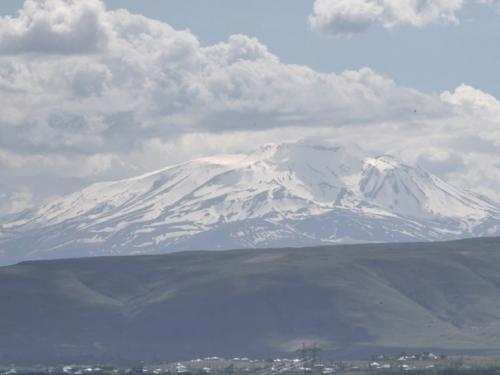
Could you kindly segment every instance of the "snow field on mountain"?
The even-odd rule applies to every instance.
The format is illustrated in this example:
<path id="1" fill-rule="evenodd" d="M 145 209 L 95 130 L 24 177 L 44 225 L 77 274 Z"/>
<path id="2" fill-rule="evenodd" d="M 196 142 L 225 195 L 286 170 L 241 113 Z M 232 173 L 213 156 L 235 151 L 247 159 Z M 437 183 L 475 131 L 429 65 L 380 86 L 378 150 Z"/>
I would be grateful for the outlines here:
<path id="1" fill-rule="evenodd" d="M 98 183 L 41 207 L 0 219 L 0 256 L 18 259 L 51 257 L 57 249 L 57 257 L 79 254 L 151 253 L 205 249 L 226 249 L 240 247 L 304 246 L 333 243 L 439 240 L 497 234 L 500 223 L 500 209 L 497 204 L 476 194 L 454 188 L 418 166 L 412 166 L 388 155 L 377 157 L 368 156 L 356 145 L 342 145 L 310 140 L 288 143 L 264 145 L 251 154 L 222 155 L 194 160 L 122 181 Z"/>

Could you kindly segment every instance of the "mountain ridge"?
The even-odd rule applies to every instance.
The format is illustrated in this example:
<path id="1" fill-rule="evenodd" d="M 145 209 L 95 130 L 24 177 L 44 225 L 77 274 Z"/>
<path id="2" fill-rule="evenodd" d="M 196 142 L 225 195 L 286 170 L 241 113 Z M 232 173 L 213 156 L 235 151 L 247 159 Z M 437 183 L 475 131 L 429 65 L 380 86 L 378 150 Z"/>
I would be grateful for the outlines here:
<path id="1" fill-rule="evenodd" d="M 500 226 L 500 205 L 473 193 L 454 188 L 422 168 L 408 164 L 390 155 L 370 157 L 354 144 L 341 145 L 324 141 L 306 140 L 279 144 L 266 144 L 251 154 L 221 155 L 197 159 L 125 180 L 97 183 L 46 205 L 12 216 L 0 219 L 0 264 L 8 264 L 25 259 L 42 259 L 60 257 L 170 252 L 174 251 L 295 246 L 309 246 L 340 243 L 445 240 L 498 234 Z"/>
<path id="2" fill-rule="evenodd" d="M 500 241 L 499 237 L 442 242 L 341 245 L 299 249 L 295 248 L 184 252 L 171 254 L 29 261 L 0 269 L 0 363 L 10 364 L 22 360 L 38 363 L 71 361 L 77 355 L 85 362 L 88 355 L 140 360 L 177 361 L 217 355 L 224 358 L 243 357 L 263 358 L 279 356 L 289 358 L 304 342 L 320 346 L 326 358 L 367 358 L 375 354 L 395 355 L 403 350 L 411 352 L 498 354 L 500 345 L 500 275 L 498 271 Z"/>

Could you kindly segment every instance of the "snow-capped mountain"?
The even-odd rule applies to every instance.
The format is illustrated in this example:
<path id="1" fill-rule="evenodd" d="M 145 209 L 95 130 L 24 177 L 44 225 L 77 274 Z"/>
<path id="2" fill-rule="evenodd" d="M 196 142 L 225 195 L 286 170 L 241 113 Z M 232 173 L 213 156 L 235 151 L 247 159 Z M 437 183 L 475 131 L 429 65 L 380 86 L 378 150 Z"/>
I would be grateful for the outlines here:
<path id="1" fill-rule="evenodd" d="M 0 264 L 10 264 L 21 260 L 100 255 L 171 252 L 185 250 L 324 245 L 336 243 L 444 240 L 498 234 L 500 230 L 500 206 L 481 196 L 452 187 L 428 172 L 390 156 L 368 157 L 357 145 L 337 145 L 319 141 L 301 141 L 293 143 L 269 144 L 248 155 L 223 155 L 195 160 L 122 181 L 99 183 L 44 206 L 0 219 Z"/>

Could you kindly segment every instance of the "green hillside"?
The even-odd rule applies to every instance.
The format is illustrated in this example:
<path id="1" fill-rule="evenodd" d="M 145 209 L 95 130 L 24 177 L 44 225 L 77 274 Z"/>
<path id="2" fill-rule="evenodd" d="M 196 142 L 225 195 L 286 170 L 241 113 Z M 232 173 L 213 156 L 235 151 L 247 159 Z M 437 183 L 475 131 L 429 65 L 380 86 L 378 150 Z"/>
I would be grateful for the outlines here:
<path id="1" fill-rule="evenodd" d="M 438 243 L 424 243 L 334 246 L 315 248 L 176 253 L 168 255 L 92 258 L 31 262 L 0 268 L 0 360 L 57 358 L 88 355 L 108 355 L 139 359 L 186 359 L 210 356 L 266 357 L 291 354 L 303 343 L 316 343 L 329 355 L 353 357 L 385 352 L 393 354 L 401 350 L 425 350 L 487 353 L 500 351 L 500 238 L 490 238 Z"/>

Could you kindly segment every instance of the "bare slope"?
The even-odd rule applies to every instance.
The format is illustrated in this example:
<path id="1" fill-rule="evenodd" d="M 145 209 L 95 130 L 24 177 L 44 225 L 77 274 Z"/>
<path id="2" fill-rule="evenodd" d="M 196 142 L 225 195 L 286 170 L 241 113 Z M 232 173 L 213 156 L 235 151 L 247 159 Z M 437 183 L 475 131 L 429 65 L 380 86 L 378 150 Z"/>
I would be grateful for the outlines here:
<path id="1" fill-rule="evenodd" d="M 500 209 L 498 205 L 480 196 L 454 188 L 417 166 L 411 166 L 390 156 L 369 157 L 354 145 L 337 145 L 315 141 L 266 145 L 249 155 L 224 155 L 192 161 L 127 180 L 96 184 L 42 207 L 0 219 L 0 265 L 12 264 L 25 259 L 48 259 L 80 256 L 159 253 L 189 250 L 310 246 L 339 243 L 445 240 L 497 235 L 500 225 Z"/>
<path id="2" fill-rule="evenodd" d="M 448 350 L 488 352 L 500 348 L 500 241 L 496 239 L 477 239 L 454 242 L 375 245 L 357 245 L 299 249 L 244 250 L 221 252 L 190 252 L 154 256 L 115 257 L 29 262 L 0 269 L 0 353 L 7 358 L 43 358 L 90 354 L 98 355 L 118 355 L 125 358 L 185 359 L 209 356 L 256 356 L 289 355 L 304 342 L 317 342 L 325 351 L 361 356 L 383 352 L 395 353 L 398 349 L 443 351 Z"/>

